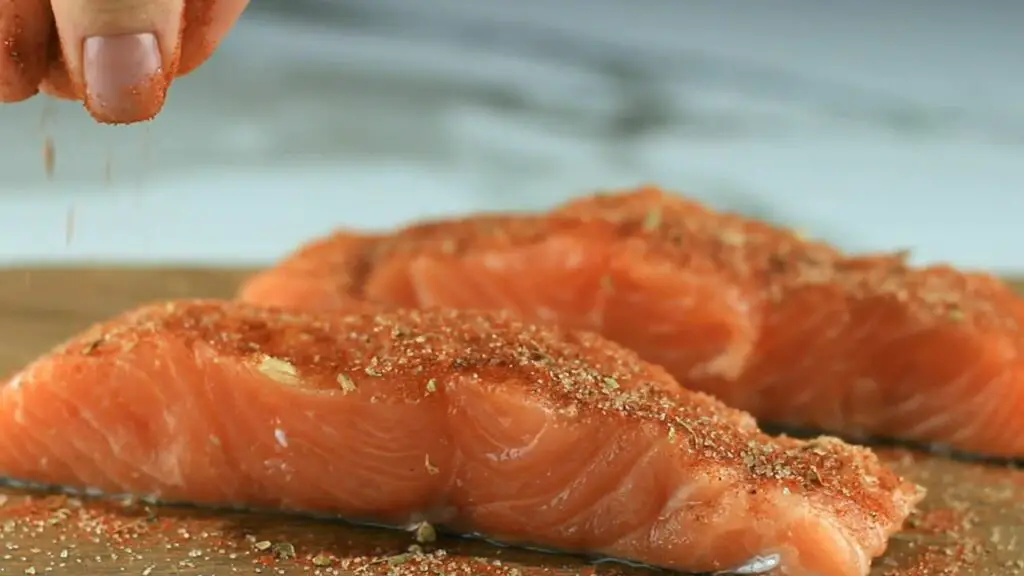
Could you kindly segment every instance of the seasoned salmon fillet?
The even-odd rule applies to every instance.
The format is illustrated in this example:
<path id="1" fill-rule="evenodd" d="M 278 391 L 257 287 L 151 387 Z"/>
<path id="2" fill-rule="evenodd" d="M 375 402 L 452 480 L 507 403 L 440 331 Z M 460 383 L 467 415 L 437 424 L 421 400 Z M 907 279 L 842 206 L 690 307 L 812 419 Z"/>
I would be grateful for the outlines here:
<path id="1" fill-rule="evenodd" d="M 662 366 L 687 387 L 708 392 L 766 422 L 824 431 L 855 440 L 883 437 L 942 445 L 968 452 L 1005 457 L 1024 457 L 1024 433 L 1016 417 L 1016 395 L 1024 389 L 1024 364 L 1020 361 L 1022 301 L 1009 287 L 988 274 L 962 272 L 947 266 L 910 267 L 899 253 L 850 256 L 824 243 L 807 240 L 788 230 L 734 214 L 715 211 L 695 201 L 650 186 L 633 190 L 591 195 L 568 202 L 547 213 L 510 215 L 486 214 L 414 224 L 384 236 L 342 231 L 307 245 L 295 256 L 253 277 L 239 293 L 243 301 L 293 307 L 342 310 L 360 300 L 405 307 L 429 306 L 512 310 L 531 320 L 596 331 Z"/>
<path id="2" fill-rule="evenodd" d="M 613 557 L 692 572 L 739 570 L 797 576 L 864 576 L 923 492 L 882 465 L 872 452 L 828 437 L 807 441 L 763 435 L 750 416 L 701 393 L 685 391 L 663 369 L 594 334 L 528 324 L 509 313 L 426 309 L 344 314 L 294 312 L 239 303 L 197 300 L 160 303 L 140 308 L 94 326 L 30 364 L 0 388 L 0 475 L 51 484 L 153 496 L 159 500 L 323 512 L 361 521 L 400 526 L 423 522 L 500 541 Z"/>

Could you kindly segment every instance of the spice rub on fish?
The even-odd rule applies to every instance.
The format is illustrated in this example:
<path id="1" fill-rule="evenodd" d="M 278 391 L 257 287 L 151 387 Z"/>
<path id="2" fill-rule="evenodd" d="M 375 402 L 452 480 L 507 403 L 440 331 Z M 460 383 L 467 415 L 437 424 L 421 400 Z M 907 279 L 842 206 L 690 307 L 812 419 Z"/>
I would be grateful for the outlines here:
<path id="1" fill-rule="evenodd" d="M 633 190 L 584 196 L 546 213 L 509 215 L 484 214 L 412 225 L 388 235 L 363 236 L 343 231 L 309 244 L 282 263 L 253 277 L 240 291 L 241 300 L 295 307 L 342 309 L 360 300 L 396 305 L 513 310 L 534 321 L 553 321 L 568 327 L 592 330 L 637 351 L 645 360 L 662 365 L 688 388 L 704 391 L 767 422 L 830 432 L 850 439 L 893 438 L 948 446 L 963 451 L 1000 457 L 1024 457 L 1024 431 L 1016 417 L 1016 399 L 1024 393 L 1024 364 L 1021 360 L 1023 303 L 1011 289 L 991 275 L 961 272 L 947 266 L 910 267 L 900 253 L 849 256 L 824 243 L 810 241 L 786 229 L 715 209 L 650 186 Z"/>
<path id="2" fill-rule="evenodd" d="M 27 366 L 0 389 L 0 475 L 40 482 L 156 496 L 164 500 L 332 513 L 355 520 L 400 525 L 421 521 L 501 541 L 612 557 L 693 572 L 759 568 L 790 576 L 863 576 L 922 495 L 919 488 L 892 473 L 871 451 L 827 438 L 810 441 L 765 436 L 750 417 L 704 394 L 685 391 L 662 369 L 593 334 L 527 324 L 508 314 L 434 309 L 351 314 L 290 312 L 240 303 L 196 300 L 148 305 L 95 326 Z"/>

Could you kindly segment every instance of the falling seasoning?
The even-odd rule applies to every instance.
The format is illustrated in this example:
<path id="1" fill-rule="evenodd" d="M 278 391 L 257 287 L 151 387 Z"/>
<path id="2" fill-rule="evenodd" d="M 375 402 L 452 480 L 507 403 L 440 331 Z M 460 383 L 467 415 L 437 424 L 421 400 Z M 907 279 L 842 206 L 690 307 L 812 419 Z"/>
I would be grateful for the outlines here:
<path id="1" fill-rule="evenodd" d="M 432 378 L 427 381 L 426 386 L 427 393 L 432 393 L 436 392 L 437 388 L 436 383 L 436 379 Z"/>
<path id="2" fill-rule="evenodd" d="M 47 99 L 45 102 L 39 118 L 39 129 L 45 133 L 51 125 L 52 125 L 57 113 L 57 109 L 53 99 Z"/>
<path id="3" fill-rule="evenodd" d="M 52 180 L 55 168 L 55 147 L 53 139 L 50 135 L 44 138 L 43 149 L 43 158 L 44 168 L 47 179 Z"/>
<path id="4" fill-rule="evenodd" d="M 603 380 L 603 386 L 605 390 L 610 391 L 614 391 L 619 388 L 619 384 L 615 378 L 609 377 L 605 377 Z"/>

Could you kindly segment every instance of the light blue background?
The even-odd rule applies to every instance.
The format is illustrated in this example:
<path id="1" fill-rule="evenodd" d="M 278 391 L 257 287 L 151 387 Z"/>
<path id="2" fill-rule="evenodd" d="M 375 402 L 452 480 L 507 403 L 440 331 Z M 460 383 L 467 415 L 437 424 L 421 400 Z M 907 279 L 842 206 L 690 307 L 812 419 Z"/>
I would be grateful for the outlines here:
<path id="1" fill-rule="evenodd" d="M 1024 271 L 1024 31 L 1024 2 L 870 1 L 482 0 L 297 0 L 286 9 L 265 0 L 254 0 L 254 7 L 211 62 L 173 87 L 165 113 L 150 125 L 121 128 L 98 127 L 73 103 L 32 102 L 0 107 L 0 125 L 6 137 L 0 160 L 0 264 L 78 259 L 237 264 L 266 263 L 333 225 L 388 226 L 410 218 L 484 208 L 542 206 L 590 189 L 650 181 L 686 191 L 720 205 L 776 218 L 854 249 L 912 248 L 918 261 L 942 260 L 1003 271 Z M 48 135 L 58 151 L 55 180 L 45 178 L 40 148 Z M 66 226 L 73 210 L 74 227 L 69 240 Z"/>

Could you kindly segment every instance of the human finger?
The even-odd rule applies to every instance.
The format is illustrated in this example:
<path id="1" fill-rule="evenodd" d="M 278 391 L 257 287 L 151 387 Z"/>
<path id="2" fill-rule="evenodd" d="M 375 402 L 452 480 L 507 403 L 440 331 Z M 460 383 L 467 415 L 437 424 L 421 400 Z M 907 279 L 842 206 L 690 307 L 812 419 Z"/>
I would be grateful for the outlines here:
<path id="1" fill-rule="evenodd" d="M 27 99 L 37 93 L 40 82 L 46 73 L 48 65 L 47 46 L 53 25 L 52 15 L 46 0 L 0 0 L 0 102 L 15 102 Z"/>
<path id="2" fill-rule="evenodd" d="M 178 75 L 184 75 L 196 68 L 211 56 L 223 38 L 235 23 L 249 2 L 249 0 L 186 0 L 185 8 L 184 27 L 181 49 L 181 57 L 178 67 Z"/>
<path id="3" fill-rule="evenodd" d="M 50 0 L 65 66 L 76 96 L 84 101 L 86 108 L 97 121 L 109 123 L 128 123 L 151 119 L 162 109 L 168 87 L 176 74 L 184 4 L 184 0 Z"/>
<path id="4" fill-rule="evenodd" d="M 77 90 L 71 81 L 67 69 L 60 51 L 60 47 L 55 35 L 50 51 L 49 68 L 38 88 L 44 93 L 52 97 L 64 99 L 78 99 Z"/>

